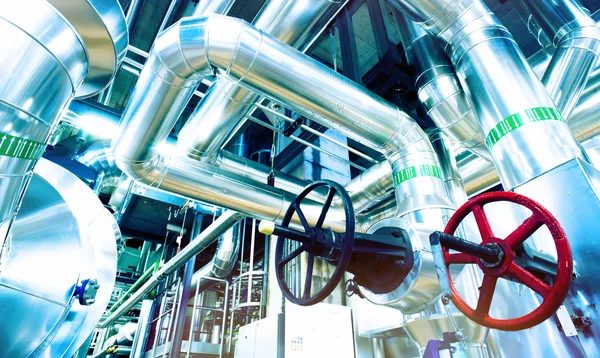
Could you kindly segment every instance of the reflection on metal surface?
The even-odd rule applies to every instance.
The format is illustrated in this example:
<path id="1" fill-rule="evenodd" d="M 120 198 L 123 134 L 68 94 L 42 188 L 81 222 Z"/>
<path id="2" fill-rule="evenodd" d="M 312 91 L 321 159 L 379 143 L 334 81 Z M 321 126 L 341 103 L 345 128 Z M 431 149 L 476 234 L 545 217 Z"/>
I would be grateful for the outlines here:
<path id="1" fill-rule="evenodd" d="M 13 357 L 26 355 L 71 356 L 88 337 L 104 311 L 111 295 L 116 269 L 116 240 L 120 234 L 114 220 L 90 189 L 76 177 L 57 165 L 43 159 L 36 166 L 35 173 L 23 199 L 21 208 L 8 238 L 8 248 L 2 255 L 2 265 L 0 273 L 0 316 L 10 324 L 0 325 L 0 357 Z M 75 288 L 80 280 L 95 278 L 100 284 L 95 303 L 85 307 L 72 297 Z"/>
<path id="2" fill-rule="evenodd" d="M 88 58 L 88 71 L 82 84 L 77 82 L 78 89 L 75 95 L 80 98 L 92 96 L 100 92 L 109 85 L 126 54 L 129 36 L 124 14 L 117 0 L 48 0 L 70 23 L 76 30 L 85 47 Z M 66 47 L 64 51 L 68 52 L 70 48 Z"/>
<path id="3" fill-rule="evenodd" d="M 85 76 L 87 69 L 87 59 L 85 50 L 78 35 L 58 12 L 44 0 L 24 0 L 19 2 L 5 1 L 0 2 L 0 30 L 4 38 L 0 60 L 0 138 L 0 159 L 0 225 L 3 231 L 7 230 L 16 212 L 19 200 L 29 180 L 35 163 L 45 149 L 45 145 L 52 128 L 56 123 L 59 115 Z M 6 233 L 3 232 L 0 241 L 1 246 Z M 29 143 L 29 148 L 24 148 L 25 143 Z"/>

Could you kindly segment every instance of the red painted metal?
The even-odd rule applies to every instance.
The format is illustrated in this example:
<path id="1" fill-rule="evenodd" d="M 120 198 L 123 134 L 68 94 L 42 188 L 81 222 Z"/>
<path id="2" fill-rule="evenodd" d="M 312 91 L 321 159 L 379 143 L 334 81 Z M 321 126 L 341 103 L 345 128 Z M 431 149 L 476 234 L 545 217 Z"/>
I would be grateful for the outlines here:
<path id="1" fill-rule="evenodd" d="M 452 236 L 468 214 L 473 213 L 482 238 L 481 245 L 492 243 L 497 243 L 504 252 L 504 256 L 500 264 L 494 267 L 485 266 L 480 259 L 464 253 L 449 253 L 448 248 L 443 248 L 447 267 L 453 264 L 477 264 L 484 274 L 476 309 L 469 306 L 459 295 L 448 272 L 452 294 L 452 301 L 459 310 L 469 318 L 479 324 L 492 328 L 509 331 L 523 330 L 534 326 L 544 321 L 554 314 L 567 296 L 573 271 L 573 265 L 570 247 L 565 233 L 555 217 L 540 204 L 522 195 L 510 192 L 494 192 L 483 194 L 471 199 L 458 209 L 449 221 L 444 232 Z M 526 270 L 518 266 L 515 261 L 515 249 L 542 226 L 546 226 L 549 230 L 556 246 L 558 259 L 558 268 L 555 283 L 551 287 Z M 502 277 L 510 277 L 529 287 L 543 298 L 543 302 L 531 312 L 521 317 L 508 319 L 499 319 L 490 317 L 489 312 L 497 280 Z M 484 209 L 485 204 L 500 201 L 508 201 L 528 208 L 533 214 L 504 239 L 495 237 Z"/>

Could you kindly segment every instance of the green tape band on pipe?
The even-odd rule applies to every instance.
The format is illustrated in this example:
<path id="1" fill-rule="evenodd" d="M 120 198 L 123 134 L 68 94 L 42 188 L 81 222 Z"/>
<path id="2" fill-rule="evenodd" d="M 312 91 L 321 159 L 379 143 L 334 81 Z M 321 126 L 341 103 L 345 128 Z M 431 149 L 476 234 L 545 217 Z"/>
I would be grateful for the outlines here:
<path id="1" fill-rule="evenodd" d="M 512 131 L 528 123 L 550 120 L 565 122 L 566 121 L 560 112 L 554 108 L 546 107 L 539 107 L 535 108 L 532 108 L 512 115 L 499 122 L 488 134 L 486 138 L 486 144 L 489 150 L 503 137 Z"/>
<path id="2" fill-rule="evenodd" d="M 44 152 L 46 147 L 44 143 L 34 141 L 9 135 L 10 134 L 0 133 L 0 156 L 4 156 L 21 159 L 30 160 L 36 160 L 40 158 Z"/>
<path id="3" fill-rule="evenodd" d="M 437 166 L 425 164 L 418 166 L 411 166 L 398 171 L 393 174 L 394 185 L 397 186 L 402 183 L 408 180 L 418 177 L 435 177 L 441 179 L 441 170 Z"/>

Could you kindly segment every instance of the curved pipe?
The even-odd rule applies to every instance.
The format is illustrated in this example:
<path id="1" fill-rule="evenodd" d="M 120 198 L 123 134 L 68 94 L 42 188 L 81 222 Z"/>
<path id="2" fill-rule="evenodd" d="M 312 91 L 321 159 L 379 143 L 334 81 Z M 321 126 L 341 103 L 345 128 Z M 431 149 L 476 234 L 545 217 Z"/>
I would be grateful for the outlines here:
<path id="1" fill-rule="evenodd" d="M 237 200 L 237 193 L 229 193 L 227 200 L 204 195 L 206 182 L 198 164 L 191 163 L 184 158 L 171 158 L 170 163 L 162 158 L 157 149 L 167 136 L 196 87 L 204 76 L 212 75 L 215 67 L 221 75 L 232 79 L 270 99 L 283 103 L 324 125 L 336 128 L 342 133 L 382 152 L 392 165 L 400 213 L 412 210 L 411 201 L 418 196 L 423 205 L 437 207 L 452 207 L 445 196 L 436 156 L 427 137 L 415 121 L 395 106 L 310 58 L 254 28 L 241 20 L 214 15 L 208 17 L 183 19 L 160 35 L 145 67 L 123 116 L 119 135 L 112 144 L 119 168 L 134 178 L 170 191 L 244 212 L 252 216 L 266 217 L 262 213 L 266 207 L 276 215 L 270 220 L 278 220 L 287 204 L 271 187 L 257 187 L 251 192 L 254 199 L 251 206 L 227 205 Z M 227 189 L 238 186 L 234 177 L 229 175 Z M 258 197 L 267 193 L 268 203 Z M 218 182 L 210 186 L 217 191 Z M 274 193 L 280 201 L 275 205 Z"/>
<path id="2" fill-rule="evenodd" d="M 540 1 L 524 0 L 533 17 L 540 25 L 546 34 L 552 39 L 552 43 L 556 48 L 542 79 L 543 83 L 554 102 L 565 118 L 568 118 L 584 89 L 600 53 L 600 31 L 595 22 L 583 8 L 574 0 L 544 0 Z"/>
<path id="3" fill-rule="evenodd" d="M 74 159 L 79 162 L 95 170 L 97 174 L 95 189 L 96 193 L 100 193 L 103 189 L 108 187 L 113 188 L 110 193 L 118 186 L 122 173 L 116 164 L 115 159 L 110 147 L 110 144 L 104 143 L 98 143 L 91 146 L 85 151 L 77 155 Z"/>
<path id="4" fill-rule="evenodd" d="M 538 176 L 574 158 L 586 159 L 586 156 L 543 86 L 529 66 L 518 46 L 508 31 L 480 0 L 436 0 L 428 2 L 417 0 L 387 0 L 391 4 L 404 12 L 412 19 L 418 22 L 427 32 L 443 41 L 446 52 L 453 63 L 462 85 L 469 95 L 473 109 L 486 137 L 486 142 L 505 188 L 509 190 Z"/>
<path id="5" fill-rule="evenodd" d="M 244 119 L 246 114 L 253 109 L 253 105 L 259 100 L 260 96 L 253 92 L 239 85 L 237 81 L 225 78 L 218 78 L 214 85 L 210 88 L 203 99 L 180 132 L 179 141 L 180 148 L 185 151 L 187 155 L 195 159 L 213 161 L 226 140 L 234 133 Z M 268 0 L 252 23 L 256 28 L 291 46 L 304 51 L 326 26 L 346 1 L 334 0 Z"/>
<path id="6" fill-rule="evenodd" d="M 238 224 L 227 231 L 219 240 L 216 251 L 211 262 L 204 266 L 193 274 L 190 292 L 201 292 L 213 286 L 216 282 L 205 278 L 212 278 L 223 279 L 227 278 L 233 269 L 237 258 L 239 254 L 241 236 L 239 232 L 241 227 Z M 197 288 L 198 284 L 201 286 Z"/>
<path id="7" fill-rule="evenodd" d="M 415 86 L 418 90 L 418 97 L 429 118 L 450 138 L 464 148 L 487 160 L 491 160 L 482 131 L 469 104 L 452 65 L 440 45 L 418 25 L 412 21 L 408 17 L 396 10 L 394 14 L 408 61 L 408 63 L 416 68 L 416 80 Z"/>

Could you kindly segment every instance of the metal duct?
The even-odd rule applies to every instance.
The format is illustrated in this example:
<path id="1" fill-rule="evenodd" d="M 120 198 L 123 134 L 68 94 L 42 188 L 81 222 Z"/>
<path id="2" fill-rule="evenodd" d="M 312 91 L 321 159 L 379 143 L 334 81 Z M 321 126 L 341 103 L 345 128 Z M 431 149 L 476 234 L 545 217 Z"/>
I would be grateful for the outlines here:
<path id="1" fill-rule="evenodd" d="M 556 48 L 542 79 L 543 84 L 564 118 L 568 118 L 584 89 L 589 76 L 595 65 L 600 51 L 600 31 L 595 22 L 576 0 L 568 0 L 550 1 L 546 0 L 538 1 L 524 0 L 534 17 L 547 35 L 552 38 L 553 43 Z"/>
<path id="2" fill-rule="evenodd" d="M 233 211 L 225 211 L 222 215 L 196 237 L 189 244 L 151 276 L 152 277 L 134 293 L 118 308 L 108 317 L 103 321 L 98 324 L 98 328 L 105 328 L 132 308 L 169 275 L 181 267 L 192 258 L 211 244 L 242 219 L 243 215 Z"/>
<path id="3" fill-rule="evenodd" d="M 233 183 L 210 183 L 198 177 L 198 170 L 190 170 L 194 165 L 184 159 L 174 158 L 167 164 L 155 150 L 169 133 L 195 88 L 204 76 L 213 74 L 213 68 L 221 69 L 220 73 L 273 100 L 285 103 L 298 112 L 384 153 L 392 164 L 400 213 L 424 207 L 453 207 L 445 197 L 436 157 L 427 137 L 414 120 L 395 106 L 299 52 L 261 32 L 241 20 L 215 15 L 202 18 L 185 18 L 163 33 L 159 37 L 124 114 L 119 135 L 113 143 L 113 150 L 120 168 L 135 178 L 170 191 L 218 204 L 222 206 L 244 198 L 230 191 L 227 199 L 203 196 L 204 187 L 227 186 L 228 191 Z M 273 206 L 274 188 L 254 185 L 263 192 L 252 191 L 253 200 L 251 207 L 236 205 L 224 206 L 264 218 L 265 207 L 280 214 L 288 204 Z M 307 216 L 317 217 L 307 211 Z M 194 186 L 194 191 L 185 190 Z M 277 215 L 270 220 L 281 218 Z"/>
<path id="4" fill-rule="evenodd" d="M 209 14 L 227 14 L 232 6 L 235 2 L 235 0 L 200 0 L 197 5 L 192 16 L 195 17 L 201 16 Z"/>
<path id="5" fill-rule="evenodd" d="M 116 274 L 116 242 L 120 237 L 119 229 L 114 219 L 90 189 L 75 176 L 65 169 L 45 159 L 41 159 L 34 169 L 34 173 L 22 200 L 21 207 L 8 237 L 0 262 L 0 314 L 4 323 L 0 325 L 0 357 L 71 357 L 89 336 L 104 312 L 111 296 Z M 74 293 L 77 286 L 85 279 L 96 279 L 100 285 L 93 304 L 87 306 L 80 304 Z"/>
<path id="6" fill-rule="evenodd" d="M 418 90 L 418 97 L 429 118 L 454 141 L 464 148 L 487 160 L 492 160 L 485 144 L 485 138 L 463 91 L 453 67 L 439 43 L 405 15 L 395 10 L 394 15 L 409 64 L 416 68 L 416 75 L 415 86 Z"/>
<path id="7" fill-rule="evenodd" d="M 244 119 L 246 114 L 253 109 L 253 105 L 260 99 L 259 95 L 241 86 L 237 81 L 226 78 L 219 78 L 208 91 L 205 96 L 181 131 L 179 137 L 179 145 L 191 158 L 213 160 L 224 143 Z M 253 24 L 256 28 L 293 47 L 305 51 L 319 35 L 335 15 L 347 1 L 337 0 L 268 0 L 256 17 Z"/>
<path id="8" fill-rule="evenodd" d="M 117 167 L 114 156 L 108 143 L 98 143 L 91 146 L 86 150 L 75 157 L 75 160 L 95 170 L 97 174 L 96 181 L 94 187 L 94 191 L 98 194 L 106 188 L 111 188 L 110 193 L 118 186 L 122 173 L 120 169 Z"/>
<path id="9" fill-rule="evenodd" d="M 576 138 L 580 142 L 584 144 L 589 140 L 600 133 L 600 104 L 600 71 L 596 71 L 589 79 L 587 88 L 579 100 L 569 119 L 568 123 Z M 467 193 L 471 195 L 499 184 L 499 178 L 494 166 L 490 163 L 474 155 L 471 155 L 459 161 L 459 170 L 463 179 Z"/>
<path id="10" fill-rule="evenodd" d="M 476 0 L 437 0 L 425 3 L 417 0 L 387 0 L 393 5 L 406 13 L 431 34 L 441 39 L 446 45 L 445 49 L 454 65 L 462 85 L 469 95 L 475 113 L 486 136 L 486 142 L 505 188 L 509 190 L 573 158 L 586 158 L 585 154 L 543 86 L 529 66 L 513 38 L 484 4 Z"/>
<path id="11" fill-rule="evenodd" d="M 198 292 L 202 292 L 213 286 L 217 282 L 204 278 L 214 278 L 223 279 L 227 278 L 235 266 L 236 260 L 239 254 L 241 237 L 240 232 L 241 228 L 240 223 L 227 231 L 219 240 L 215 254 L 211 262 L 204 266 L 193 274 L 190 292 L 195 292 L 199 284 Z"/>
<path id="12" fill-rule="evenodd" d="M 45 150 L 45 144 L 62 110 L 73 97 L 76 90 L 85 77 L 88 67 L 88 61 L 84 47 L 78 35 L 67 21 L 51 6 L 44 0 L 26 0 L 17 2 L 0 2 L 0 30 L 5 37 L 0 64 L 0 79 L 6 84 L 0 88 L 0 198 L 0 248 L 16 214 L 20 200 L 33 172 L 34 166 Z M 35 16 L 31 16 L 31 9 L 36 9 Z M 15 72 L 21 75 L 15 77 Z"/>

